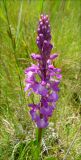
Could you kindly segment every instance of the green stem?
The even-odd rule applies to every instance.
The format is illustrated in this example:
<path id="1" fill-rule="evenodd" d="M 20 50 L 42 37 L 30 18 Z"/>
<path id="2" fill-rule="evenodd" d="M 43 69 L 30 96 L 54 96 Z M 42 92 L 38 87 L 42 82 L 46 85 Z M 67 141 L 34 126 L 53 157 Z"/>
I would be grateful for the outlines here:
<path id="1" fill-rule="evenodd" d="M 41 144 L 42 136 L 42 128 L 39 128 L 38 131 L 38 143 Z"/>
<path id="2" fill-rule="evenodd" d="M 80 134 L 81 127 L 81 126 L 80 126 L 75 135 L 67 151 L 63 159 L 64 160 L 66 160 L 68 155 L 69 155 L 69 153 L 73 146 L 76 140 L 76 137 L 77 139 L 79 132 Z"/>

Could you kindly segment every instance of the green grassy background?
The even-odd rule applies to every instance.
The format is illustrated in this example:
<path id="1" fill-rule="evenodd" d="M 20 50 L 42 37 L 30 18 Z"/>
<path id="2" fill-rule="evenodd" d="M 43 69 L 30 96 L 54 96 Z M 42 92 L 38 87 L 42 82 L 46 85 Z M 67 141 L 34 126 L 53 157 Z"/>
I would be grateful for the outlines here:
<path id="1" fill-rule="evenodd" d="M 0 74 L 1 97 L 0 106 L 0 159 L 3 160 L 53 160 L 81 160 L 81 131 L 80 127 L 81 123 L 81 0 L 5 0 L 1 0 L 0 3 L 0 50 L 1 54 L 0 63 L 1 61 Z M 34 101 L 38 101 L 38 97 L 33 96 L 28 99 L 24 92 L 24 69 L 30 65 L 32 61 L 29 55 L 33 52 L 38 52 L 38 49 L 36 45 L 36 32 L 39 18 L 41 13 L 49 14 L 50 19 L 52 38 L 52 42 L 55 46 L 52 52 L 56 52 L 59 53 L 59 58 L 56 59 L 55 65 L 61 68 L 63 77 L 60 85 L 59 100 L 57 104 L 57 107 L 50 121 L 49 127 L 44 131 L 44 140 L 40 156 L 35 144 L 34 145 L 33 139 L 35 139 L 35 126 L 30 117 L 27 105 L 30 100 L 34 99 Z"/>

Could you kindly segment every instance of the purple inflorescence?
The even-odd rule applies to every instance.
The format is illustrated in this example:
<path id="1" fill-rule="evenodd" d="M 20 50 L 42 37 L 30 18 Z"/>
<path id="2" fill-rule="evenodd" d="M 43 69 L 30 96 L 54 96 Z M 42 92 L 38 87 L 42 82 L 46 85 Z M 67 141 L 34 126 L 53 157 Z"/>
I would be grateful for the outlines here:
<path id="1" fill-rule="evenodd" d="M 38 47 L 40 52 L 40 54 L 34 54 L 36 53 L 31 54 L 32 59 L 36 60 L 37 61 L 37 65 L 33 64 L 28 68 L 25 70 L 26 78 L 25 80 L 26 84 L 25 91 L 29 91 L 28 94 L 29 95 L 33 92 L 40 95 L 40 102 L 37 104 L 29 104 L 31 117 L 32 117 L 32 120 L 36 122 L 38 128 L 44 128 L 48 126 L 48 119 L 52 114 L 54 110 L 56 105 L 56 101 L 58 100 L 58 94 L 59 88 L 58 86 L 60 82 L 61 76 L 62 78 L 60 71 L 61 73 L 61 69 L 57 68 L 56 68 L 52 65 L 52 61 L 59 55 L 55 54 L 50 55 L 50 53 L 53 47 L 51 43 L 50 44 L 51 38 L 50 29 L 49 20 L 47 15 L 41 15 L 41 17 L 39 21 L 39 24 L 37 32 L 38 35 L 36 41 Z M 38 80 L 37 78 L 38 75 Z"/>

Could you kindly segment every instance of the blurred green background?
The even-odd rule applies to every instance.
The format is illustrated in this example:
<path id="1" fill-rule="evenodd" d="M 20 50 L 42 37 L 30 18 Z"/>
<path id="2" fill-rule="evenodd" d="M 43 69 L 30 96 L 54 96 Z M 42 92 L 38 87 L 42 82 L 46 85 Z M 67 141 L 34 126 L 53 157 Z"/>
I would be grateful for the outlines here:
<path id="1" fill-rule="evenodd" d="M 10 159 L 19 160 L 65 160 L 81 160 L 81 132 L 80 128 L 81 122 L 81 0 L 0 0 L 0 51 L 1 55 L 0 60 L 1 65 L 0 70 L 0 91 L 1 95 L 0 108 L 0 159 L 3 160 L 12 160 Z M 38 49 L 36 45 L 36 41 L 38 22 L 41 13 L 48 14 L 50 19 L 51 30 L 52 38 L 52 42 L 54 46 L 53 52 L 60 54 L 54 65 L 61 68 L 63 77 L 60 85 L 59 100 L 55 111 L 50 121 L 49 127 L 45 130 L 44 139 L 44 143 L 39 156 L 37 151 L 36 153 L 37 148 L 34 146 L 33 142 L 29 143 L 31 139 L 35 139 L 35 124 L 31 120 L 31 118 L 29 114 L 29 110 L 27 106 L 28 102 L 33 100 L 37 102 L 38 97 L 33 96 L 29 98 L 25 95 L 24 90 L 24 80 L 25 76 L 24 73 L 24 69 L 29 66 L 32 62 L 30 55 L 33 52 L 37 53 Z M 45 151 L 47 147 L 48 152 Z"/>

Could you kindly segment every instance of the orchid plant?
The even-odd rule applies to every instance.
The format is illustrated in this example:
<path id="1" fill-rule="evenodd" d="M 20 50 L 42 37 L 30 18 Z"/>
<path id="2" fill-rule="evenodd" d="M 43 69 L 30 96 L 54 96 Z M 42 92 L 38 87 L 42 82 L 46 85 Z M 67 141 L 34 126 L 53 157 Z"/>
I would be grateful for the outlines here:
<path id="1" fill-rule="evenodd" d="M 53 45 L 51 44 L 51 40 L 50 27 L 48 15 L 41 15 L 38 26 L 36 43 L 39 49 L 39 54 L 32 53 L 31 55 L 32 59 L 36 61 L 36 64 L 33 64 L 25 70 L 25 76 L 26 74 L 25 82 L 26 84 L 25 91 L 28 91 L 28 95 L 29 95 L 33 92 L 36 94 L 40 95 L 39 102 L 38 104 L 32 103 L 33 104 L 29 104 L 30 110 L 30 114 L 32 118 L 32 119 L 36 124 L 36 125 L 39 129 L 38 128 L 39 132 L 38 141 L 41 141 L 42 129 L 47 127 L 49 123 L 48 124 L 49 117 L 51 117 L 54 110 L 56 106 L 56 103 L 58 99 L 58 95 L 60 79 L 62 78 L 61 71 L 61 69 L 57 68 L 54 67 L 52 63 L 58 55 L 56 54 L 54 54 L 50 55 Z M 39 76 L 40 80 L 41 81 L 37 80 L 36 76 Z"/>

